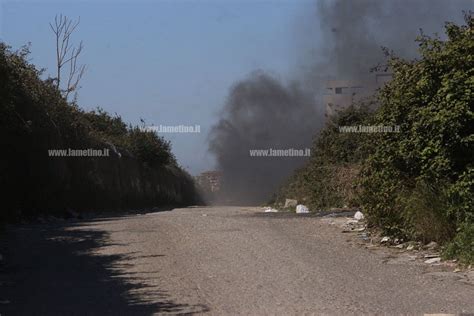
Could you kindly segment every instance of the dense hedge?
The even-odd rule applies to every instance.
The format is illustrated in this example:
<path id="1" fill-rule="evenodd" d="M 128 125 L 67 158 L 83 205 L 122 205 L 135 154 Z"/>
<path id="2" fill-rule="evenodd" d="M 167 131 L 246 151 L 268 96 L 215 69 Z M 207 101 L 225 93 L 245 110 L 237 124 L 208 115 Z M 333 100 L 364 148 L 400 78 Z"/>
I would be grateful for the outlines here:
<path id="1" fill-rule="evenodd" d="M 380 134 L 374 153 L 368 160 L 362 173 L 362 188 L 361 201 L 368 213 L 370 221 L 389 232 L 427 240 L 430 239 L 442 242 L 451 240 L 455 234 L 465 234 L 464 230 L 472 231 L 474 220 L 474 38 L 474 18 L 470 15 L 466 15 L 466 25 L 460 26 L 448 23 L 446 27 L 447 40 L 422 36 L 418 39 L 421 58 L 412 62 L 393 57 L 388 62 L 394 74 L 393 80 L 380 92 L 378 98 L 381 105 L 374 118 L 376 124 L 393 125 L 400 125 L 401 133 Z M 474 239 L 469 246 L 470 260 L 474 258 Z"/>
<path id="2" fill-rule="evenodd" d="M 4 44 L 0 44 L 0 138 L 2 146 L 0 161 L 0 178 L 2 182 L 2 208 L 1 219 L 16 218 L 20 215 L 33 215 L 39 213 L 60 213 L 69 208 L 79 211 L 84 210 L 142 207 L 177 203 L 184 204 L 195 203 L 197 199 L 192 178 L 177 165 L 169 143 L 152 132 L 126 125 L 119 116 L 112 116 L 100 109 L 89 112 L 82 111 L 76 104 L 67 103 L 50 80 L 40 80 L 41 71 L 27 61 L 28 49 L 13 52 Z M 48 149 L 68 149 L 109 148 L 110 157 L 48 157 Z"/>
<path id="3" fill-rule="evenodd" d="M 361 206 L 366 213 L 369 224 L 380 228 L 386 233 L 426 241 L 434 240 L 446 245 L 444 254 L 450 257 L 458 257 L 465 262 L 474 262 L 474 75 L 474 17 L 467 13 L 465 25 L 446 24 L 446 40 L 424 36 L 418 37 L 420 58 L 409 61 L 393 56 L 389 58 L 389 67 L 393 73 L 393 80 L 382 88 L 373 98 L 378 107 L 374 113 L 364 112 L 364 108 L 350 108 L 340 113 L 318 136 L 312 152 L 315 156 L 305 168 L 299 171 L 282 190 L 280 198 L 292 193 L 299 193 L 317 207 L 339 206 L 350 203 Z M 346 192 L 331 188 L 335 181 L 334 172 L 326 171 L 333 169 L 339 170 L 349 163 L 362 170 L 345 185 L 353 188 L 350 201 Z M 400 133 L 346 134 L 338 133 L 338 125 L 369 125 L 400 126 Z"/>
<path id="4" fill-rule="evenodd" d="M 368 156 L 370 151 L 373 150 L 370 135 L 353 133 L 340 133 L 339 126 L 352 126 L 367 125 L 371 118 L 373 105 L 365 104 L 360 104 L 356 106 L 352 106 L 341 112 L 336 116 L 329 118 L 325 127 L 316 135 L 311 151 L 311 157 L 308 163 L 302 168 L 296 171 L 280 189 L 276 199 L 277 203 L 283 204 L 286 198 L 293 198 L 303 202 L 314 210 L 318 210 L 332 207 L 357 206 L 358 202 L 356 198 L 356 182 L 362 163 Z"/>

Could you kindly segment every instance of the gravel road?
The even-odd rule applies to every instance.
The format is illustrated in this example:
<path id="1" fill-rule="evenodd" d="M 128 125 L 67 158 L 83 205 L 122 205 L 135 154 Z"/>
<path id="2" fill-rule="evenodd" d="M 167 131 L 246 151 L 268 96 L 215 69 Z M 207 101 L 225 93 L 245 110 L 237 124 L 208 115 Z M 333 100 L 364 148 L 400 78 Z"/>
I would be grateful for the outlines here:
<path id="1" fill-rule="evenodd" d="M 170 211 L 69 222 L 22 225 L 8 228 L 0 244 L 0 251 L 5 258 L 0 270 L 0 315 L 138 315 L 200 313 L 219 315 L 234 315 L 369 314 L 474 313 L 474 286 L 451 278 L 439 279 L 427 273 L 425 267 L 406 263 L 390 264 L 377 253 L 347 242 L 348 235 L 316 216 L 262 213 L 259 208 L 229 207 L 192 207 Z"/>

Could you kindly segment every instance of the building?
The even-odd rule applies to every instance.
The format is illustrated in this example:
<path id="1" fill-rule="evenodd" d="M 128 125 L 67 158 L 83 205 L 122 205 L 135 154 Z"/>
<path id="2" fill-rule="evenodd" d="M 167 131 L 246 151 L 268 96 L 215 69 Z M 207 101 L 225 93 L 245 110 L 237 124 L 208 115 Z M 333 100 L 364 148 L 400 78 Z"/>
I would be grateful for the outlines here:
<path id="1" fill-rule="evenodd" d="M 209 190 L 211 192 L 217 192 L 220 190 L 221 186 L 221 179 L 222 173 L 219 171 L 206 171 L 195 177 L 196 182 L 199 186 L 205 190 Z"/>
<path id="2" fill-rule="evenodd" d="M 381 87 L 393 77 L 390 73 L 374 73 L 364 76 L 360 76 L 360 79 L 354 80 L 330 80 L 326 82 L 326 90 L 323 96 L 323 100 L 325 107 L 326 117 L 330 117 L 337 113 L 338 111 L 348 107 L 355 101 L 362 99 L 369 96 L 375 92 L 375 90 Z"/>

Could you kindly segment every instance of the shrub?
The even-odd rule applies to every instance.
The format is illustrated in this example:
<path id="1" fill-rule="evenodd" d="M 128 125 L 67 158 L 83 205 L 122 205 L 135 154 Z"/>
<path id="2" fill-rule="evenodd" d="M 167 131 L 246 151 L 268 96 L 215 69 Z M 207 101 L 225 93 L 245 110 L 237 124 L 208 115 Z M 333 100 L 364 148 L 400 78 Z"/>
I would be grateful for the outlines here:
<path id="1" fill-rule="evenodd" d="M 442 184 L 438 184 L 419 182 L 412 188 L 407 189 L 399 194 L 397 205 L 400 209 L 402 218 L 406 221 L 403 226 L 405 229 L 403 234 L 411 239 L 421 240 L 425 242 L 434 241 L 442 243 L 448 241 L 454 236 L 455 224 L 450 220 L 446 211 L 447 207 L 447 200 L 446 187 Z"/>
<path id="2" fill-rule="evenodd" d="M 469 264 L 474 262 L 474 224 L 470 223 L 464 223 L 457 229 L 457 233 L 453 240 L 447 244 L 443 251 L 444 257 L 449 259 L 458 258 L 461 263 L 465 264 Z"/>
<path id="3" fill-rule="evenodd" d="M 108 142 L 112 142 L 116 145 L 120 145 L 125 146 L 125 139 L 127 136 L 128 131 L 127 126 L 123 121 L 121 117 L 117 115 L 112 116 L 101 108 L 97 108 L 95 111 L 85 112 L 84 115 L 85 120 L 87 121 L 89 125 L 91 130 L 91 134 L 98 139 Z"/>
<path id="4" fill-rule="evenodd" d="M 0 138 L 5 154 L 0 157 L 0 180 L 4 195 L 3 206 L 5 211 L 0 213 L 0 221 L 16 219 L 20 216 L 34 216 L 42 212 L 61 212 L 69 207 L 80 209 L 148 206 L 154 203 L 187 203 L 197 198 L 191 178 L 178 166 L 172 153 L 170 143 L 152 132 L 141 130 L 137 127 L 128 127 L 118 115 L 112 116 L 100 108 L 95 111 L 85 112 L 73 103 L 68 103 L 51 80 L 40 80 L 41 71 L 27 61 L 28 48 L 24 48 L 17 52 L 12 52 L 8 46 L 0 42 Z M 65 158 L 48 156 L 48 150 L 71 148 L 79 149 L 94 148 L 101 149 L 105 147 L 111 147 L 127 154 L 125 158 L 115 153 L 106 159 L 90 157 L 79 159 L 72 157 Z"/>
<path id="5" fill-rule="evenodd" d="M 307 204 L 314 209 L 334 207 L 341 207 L 347 205 L 358 205 L 355 195 L 356 185 L 361 163 L 368 155 L 373 145 L 372 135 L 357 133 L 340 133 L 339 126 L 355 126 L 368 124 L 372 117 L 371 103 L 361 103 L 339 111 L 336 116 L 330 118 L 325 126 L 319 133 L 315 139 L 311 151 L 312 155 L 308 163 L 302 168 L 296 171 L 280 189 L 277 198 L 278 203 L 283 203 L 286 198 L 295 198 Z"/>
<path id="6" fill-rule="evenodd" d="M 473 262 L 474 208 L 474 68 L 474 17 L 470 13 L 465 15 L 466 25 L 445 24 L 447 39 L 443 40 L 422 35 L 418 38 L 420 59 L 404 60 L 393 55 L 389 57 L 388 65 L 393 74 L 393 79 L 374 95 L 374 102 L 378 107 L 373 114 L 369 109 L 373 107 L 351 107 L 339 113 L 317 136 L 312 151 L 313 156 L 305 167 L 297 171 L 279 193 L 280 202 L 287 196 L 307 199 L 316 208 L 353 204 L 362 206 L 369 224 L 381 228 L 384 233 L 426 241 L 433 240 L 447 244 L 445 255 L 451 257 L 458 257 L 465 262 Z M 400 126 L 400 133 L 356 134 L 342 134 L 337 131 L 340 125 L 369 125 Z M 347 168 L 353 168 L 354 174 L 345 178 L 337 175 L 349 173 Z M 355 199 L 349 198 L 355 193 Z"/>
<path id="7" fill-rule="evenodd" d="M 167 165 L 169 164 L 176 165 L 175 159 L 171 152 L 171 146 L 170 142 L 166 141 L 161 137 L 157 136 L 155 132 L 151 131 L 143 131 L 138 126 L 130 129 L 128 133 L 127 144 L 133 155 L 137 157 L 141 161 L 151 166 Z"/>
<path id="8" fill-rule="evenodd" d="M 401 126 L 401 133 L 382 134 L 374 151 L 363 166 L 360 199 L 368 215 L 369 222 L 391 233 L 403 234 L 420 239 L 446 241 L 453 237 L 456 230 L 463 234 L 454 238 L 456 247 L 469 246 L 469 242 L 464 242 L 470 236 L 474 207 L 474 179 L 473 174 L 474 140 L 474 59 L 472 53 L 474 49 L 474 18 L 467 13 L 466 25 L 458 26 L 451 23 L 446 24 L 447 40 L 422 36 L 418 38 L 421 58 L 410 62 L 393 56 L 388 60 L 393 73 L 393 80 L 384 87 L 377 96 L 381 106 L 374 116 L 375 124 Z M 457 249 L 449 253 L 461 253 Z M 465 251 L 473 251 L 468 247 Z"/>

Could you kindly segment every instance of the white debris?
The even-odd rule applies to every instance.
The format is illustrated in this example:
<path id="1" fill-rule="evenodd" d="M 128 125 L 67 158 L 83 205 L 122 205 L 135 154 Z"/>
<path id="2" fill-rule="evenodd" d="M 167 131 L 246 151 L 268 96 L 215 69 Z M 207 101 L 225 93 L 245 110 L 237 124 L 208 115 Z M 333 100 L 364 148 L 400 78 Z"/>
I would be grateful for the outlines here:
<path id="1" fill-rule="evenodd" d="M 206 217 L 208 215 L 206 214 L 202 214 L 203 217 Z"/>
<path id="2" fill-rule="evenodd" d="M 414 245 L 409 245 L 407 248 L 408 251 L 414 250 L 415 246 L 414 248 Z"/>
<path id="3" fill-rule="evenodd" d="M 386 236 L 381 239 L 381 243 L 384 243 L 390 241 L 390 237 Z"/>
<path id="4" fill-rule="evenodd" d="M 278 210 L 273 208 L 268 208 L 263 211 L 266 213 L 274 213 L 278 212 Z"/>
<path id="5" fill-rule="evenodd" d="M 297 200 L 291 199 L 286 199 L 285 202 L 284 208 L 294 207 L 297 206 Z"/>
<path id="6" fill-rule="evenodd" d="M 425 246 L 426 249 L 431 250 L 437 249 L 439 247 L 437 243 L 433 241 L 431 242 Z"/>
<path id="7" fill-rule="evenodd" d="M 309 213 L 309 209 L 304 205 L 300 204 L 296 206 L 296 213 L 298 214 Z"/>
<path id="8" fill-rule="evenodd" d="M 441 259 L 440 257 L 434 257 L 436 258 L 432 258 L 425 261 L 425 263 L 430 264 L 438 263 L 442 260 Z"/>
<path id="9" fill-rule="evenodd" d="M 364 216 L 362 212 L 358 211 L 357 211 L 354 216 L 354 219 L 358 221 L 363 220 L 364 218 Z"/>

